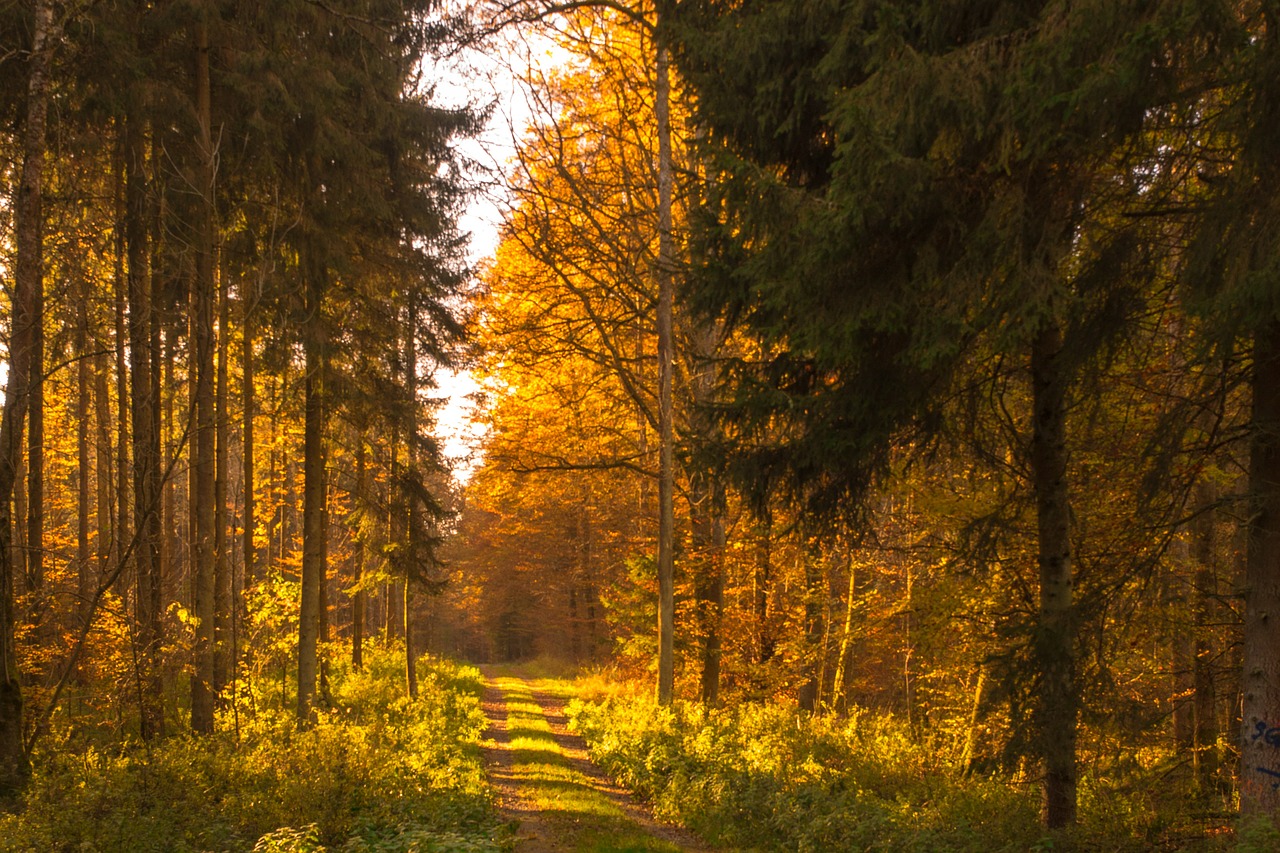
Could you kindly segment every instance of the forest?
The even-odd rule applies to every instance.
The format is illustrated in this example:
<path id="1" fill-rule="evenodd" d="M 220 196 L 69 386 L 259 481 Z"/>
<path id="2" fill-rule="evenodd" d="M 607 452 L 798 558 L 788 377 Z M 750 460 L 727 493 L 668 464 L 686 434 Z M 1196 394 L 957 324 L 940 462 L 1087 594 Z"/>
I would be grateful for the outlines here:
<path id="1" fill-rule="evenodd" d="M 1280 850 L 1280 577 L 1280 1 L 1235 0 L 4 0 L 0 19 L 0 850 L 438 851 Z M 495 234 L 463 226 L 477 206 L 497 211 Z M 458 378 L 474 386 L 459 421 Z"/>

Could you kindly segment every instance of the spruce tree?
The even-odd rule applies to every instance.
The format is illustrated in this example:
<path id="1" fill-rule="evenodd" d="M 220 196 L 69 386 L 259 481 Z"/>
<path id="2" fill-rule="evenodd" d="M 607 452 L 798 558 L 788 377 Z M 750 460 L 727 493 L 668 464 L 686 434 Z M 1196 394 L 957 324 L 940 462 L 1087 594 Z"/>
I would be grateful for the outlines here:
<path id="1" fill-rule="evenodd" d="M 1039 614 L 1027 629 L 1034 693 L 1024 749 L 1042 766 L 1045 823 L 1055 828 L 1075 821 L 1075 737 L 1081 690 L 1075 667 L 1079 615 L 1073 600 L 1069 410 L 1073 385 L 1106 340 L 1121 332 L 1154 269 L 1136 234 L 1141 219 L 1115 216 L 1143 192 L 1128 161 L 1152 114 L 1177 97 L 1179 80 L 1168 49 L 1197 24 L 1181 4 L 1090 2 L 1059 4 L 796 2 L 708 2 L 673 4 L 681 66 L 693 84 L 721 173 L 703 225 L 708 264 L 694 279 L 689 296 L 705 311 L 728 318 L 757 340 L 759 356 L 735 364 L 737 396 L 727 446 L 730 470 L 761 506 L 778 493 L 805 509 L 810 519 L 848 518 L 886 467 L 895 442 L 927 441 L 947 400 L 963 389 L 955 371 L 978 351 L 1023 363 L 1034 411 L 1022 427 L 1027 491 L 1034 508 L 1040 588 Z"/>

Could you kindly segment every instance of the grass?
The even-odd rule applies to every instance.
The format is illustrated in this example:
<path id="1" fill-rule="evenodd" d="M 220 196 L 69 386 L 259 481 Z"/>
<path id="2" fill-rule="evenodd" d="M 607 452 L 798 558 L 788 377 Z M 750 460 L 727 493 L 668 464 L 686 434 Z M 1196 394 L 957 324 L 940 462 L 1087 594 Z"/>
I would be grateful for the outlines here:
<path id="1" fill-rule="evenodd" d="M 495 683 L 504 694 L 507 705 L 507 726 L 512 754 L 512 775 L 532 809 L 537 811 L 557 840 L 579 853 L 679 853 L 680 848 L 650 836 L 624 813 L 622 809 L 578 769 L 557 739 L 533 692 L 552 693 L 563 699 L 568 699 L 572 691 L 564 681 L 541 678 L 530 683 L 508 675 L 496 678 Z"/>
<path id="2" fill-rule="evenodd" d="M 953 853 L 1011 853 L 1030 850 L 1102 851 L 1226 850 L 1232 840 L 1195 822 L 1190 799 L 1168 779 L 1158 802 L 1111 788 L 1103 796 L 1089 779 L 1082 782 L 1081 824 L 1070 832 L 1048 833 L 1039 825 L 1036 786 L 1019 779 L 963 773 L 961 763 L 940 744 L 920 739 L 900 719 L 864 711 L 848 718 L 812 717 L 780 705 L 748 705 L 708 711 L 686 702 L 662 709 L 643 693 L 616 691 L 599 701 L 571 703 L 568 713 L 602 767 L 652 802 L 659 817 L 682 822 L 713 843 L 752 851 L 949 851 Z M 1240 838 L 1240 850 L 1276 850 L 1274 829 L 1263 826 Z"/>
<path id="3" fill-rule="evenodd" d="M 54 747 L 36 758 L 34 777 L 21 814 L 0 816 L 0 851 L 294 851 L 444 851 L 501 853 L 512 841 L 495 814 L 477 746 L 486 722 L 479 708 L 479 671 L 440 662 L 423 662 L 419 700 L 408 701 L 399 680 L 404 660 L 388 649 L 370 649 L 364 673 L 334 665 L 332 705 L 312 728 L 298 729 L 291 713 L 259 696 L 256 713 L 242 707 L 239 738 L 226 718 L 218 734 L 205 738 L 174 736 L 147 746 L 137 742 L 105 750 L 51 737 Z"/>

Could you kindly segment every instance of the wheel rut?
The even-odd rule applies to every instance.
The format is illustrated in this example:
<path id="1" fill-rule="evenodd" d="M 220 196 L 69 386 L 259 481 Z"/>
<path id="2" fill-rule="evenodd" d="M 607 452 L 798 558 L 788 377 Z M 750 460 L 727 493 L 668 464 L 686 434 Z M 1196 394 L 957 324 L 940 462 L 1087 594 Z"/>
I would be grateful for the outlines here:
<path id="1" fill-rule="evenodd" d="M 646 806 L 612 780 L 591 760 L 583 739 L 568 729 L 564 693 L 546 687 L 546 682 L 486 673 L 482 707 L 489 724 L 483 751 L 500 813 L 516 827 L 516 853 L 557 853 L 561 851 L 634 851 L 710 853 L 711 849 L 686 830 L 658 822 Z"/>

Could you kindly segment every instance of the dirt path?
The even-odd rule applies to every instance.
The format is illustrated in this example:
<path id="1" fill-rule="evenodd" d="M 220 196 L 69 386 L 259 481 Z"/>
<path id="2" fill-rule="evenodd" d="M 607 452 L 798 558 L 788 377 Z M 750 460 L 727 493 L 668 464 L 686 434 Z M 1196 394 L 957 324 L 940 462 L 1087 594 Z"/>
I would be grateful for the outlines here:
<path id="1" fill-rule="evenodd" d="M 518 825 L 516 853 L 554 853 L 558 851 L 637 851 L 706 853 L 710 850 L 687 831 L 656 822 L 649 810 L 613 782 L 590 760 L 584 741 L 567 729 L 563 683 L 500 677 L 486 671 L 483 709 L 489 723 L 484 754 L 501 813 Z"/>

